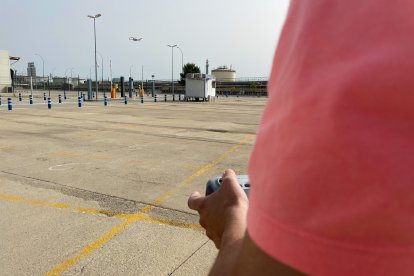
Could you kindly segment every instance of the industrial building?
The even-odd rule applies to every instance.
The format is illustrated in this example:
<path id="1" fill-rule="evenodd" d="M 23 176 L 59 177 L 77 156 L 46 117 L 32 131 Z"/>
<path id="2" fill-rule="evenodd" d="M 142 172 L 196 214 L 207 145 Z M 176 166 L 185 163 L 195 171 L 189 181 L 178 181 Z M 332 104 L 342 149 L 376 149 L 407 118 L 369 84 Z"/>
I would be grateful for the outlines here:
<path id="1" fill-rule="evenodd" d="M 85 79 L 81 79 L 77 77 L 72 78 L 70 77 L 53 77 L 51 80 L 52 85 L 53 83 L 53 87 L 69 89 L 67 88 L 75 88 L 82 84 L 83 84 L 87 81 Z"/>
<path id="2" fill-rule="evenodd" d="M 2 50 L 0 50 L 0 92 L 6 92 L 8 88 L 12 86 L 11 74 L 10 69 L 10 59 L 8 51 Z"/>
<path id="3" fill-rule="evenodd" d="M 221 66 L 213 70 L 211 74 L 215 77 L 217 81 L 231 82 L 235 82 L 236 80 L 236 71 L 231 68 L 232 67 L 228 68 L 227 66 Z"/>
<path id="4" fill-rule="evenodd" d="M 36 78 L 36 68 L 34 62 L 30 62 L 28 63 L 27 72 L 27 76 L 30 77 Z"/>

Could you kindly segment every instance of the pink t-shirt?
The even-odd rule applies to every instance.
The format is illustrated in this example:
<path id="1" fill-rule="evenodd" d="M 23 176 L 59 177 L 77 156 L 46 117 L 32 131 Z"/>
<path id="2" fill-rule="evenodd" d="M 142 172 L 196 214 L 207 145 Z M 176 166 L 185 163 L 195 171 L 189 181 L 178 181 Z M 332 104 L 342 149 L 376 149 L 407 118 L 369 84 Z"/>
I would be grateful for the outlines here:
<path id="1" fill-rule="evenodd" d="M 264 112 L 255 147 L 250 160 L 249 170 L 252 186 L 248 219 L 248 231 L 254 242 L 270 256 L 300 271 L 314 275 L 414 275 L 414 0 L 345 0 L 293 0 L 288 15 L 275 56 L 272 74 L 269 83 L 269 101 Z"/>

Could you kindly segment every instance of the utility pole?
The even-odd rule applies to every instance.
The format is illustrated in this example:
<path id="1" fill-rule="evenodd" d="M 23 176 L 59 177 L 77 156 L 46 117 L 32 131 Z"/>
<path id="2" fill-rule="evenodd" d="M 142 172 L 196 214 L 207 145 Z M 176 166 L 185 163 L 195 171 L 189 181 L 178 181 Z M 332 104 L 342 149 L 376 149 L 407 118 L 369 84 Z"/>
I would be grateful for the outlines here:
<path id="1" fill-rule="evenodd" d="M 172 52 L 172 95 L 174 100 L 174 97 L 174 72 L 173 74 L 174 70 L 173 71 L 174 64 L 174 60 L 173 51 L 176 46 L 177 48 L 177 45 L 166 45 L 171 48 Z"/>
<path id="2" fill-rule="evenodd" d="M 88 17 L 93 19 L 94 25 L 94 36 L 95 54 L 95 78 L 96 96 L 96 100 L 98 100 L 98 87 L 97 70 L 97 60 L 96 53 L 97 55 L 96 44 L 96 18 L 98 18 L 102 15 L 101 14 L 97 14 L 94 16 L 88 15 Z"/>

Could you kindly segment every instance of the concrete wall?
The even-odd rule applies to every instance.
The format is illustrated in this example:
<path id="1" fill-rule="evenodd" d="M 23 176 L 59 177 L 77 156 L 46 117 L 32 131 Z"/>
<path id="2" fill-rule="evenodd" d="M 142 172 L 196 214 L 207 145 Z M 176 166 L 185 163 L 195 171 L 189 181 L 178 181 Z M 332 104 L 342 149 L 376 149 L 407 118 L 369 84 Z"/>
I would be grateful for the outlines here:
<path id="1" fill-rule="evenodd" d="M 11 87 L 10 65 L 9 55 L 8 51 L 2 50 L 0 50 L 0 92 L 4 92 L 8 88 L 6 87 Z"/>

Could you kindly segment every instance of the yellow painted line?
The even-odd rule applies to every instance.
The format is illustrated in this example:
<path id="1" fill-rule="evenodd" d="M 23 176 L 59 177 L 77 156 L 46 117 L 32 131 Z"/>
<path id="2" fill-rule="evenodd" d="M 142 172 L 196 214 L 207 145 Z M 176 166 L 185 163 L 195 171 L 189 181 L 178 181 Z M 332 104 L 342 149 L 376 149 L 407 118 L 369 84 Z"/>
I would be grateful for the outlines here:
<path id="1" fill-rule="evenodd" d="M 129 225 L 136 221 L 141 220 L 152 222 L 156 222 L 164 224 L 176 225 L 180 222 L 165 221 L 148 217 L 138 213 L 129 218 L 129 219 L 119 224 L 110 230 L 93 242 L 82 249 L 76 254 L 67 260 L 61 263 L 56 266 L 51 270 L 44 275 L 49 276 L 55 276 L 59 275 L 63 272 L 79 262 L 81 260 L 97 249 L 102 247 L 106 243 L 122 231 Z M 194 224 L 194 230 L 202 230 Z M 189 226 L 192 224 L 180 223 L 184 225 Z M 191 228 L 190 226 L 185 228 Z"/>
<path id="2" fill-rule="evenodd" d="M 102 236 L 82 249 L 72 257 L 56 266 L 46 274 L 46 276 L 59 275 L 64 271 L 75 265 L 84 258 L 86 257 L 95 250 L 101 247 L 119 233 L 124 230 L 127 226 L 136 221 L 145 218 L 151 219 L 151 221 L 164 222 L 168 221 L 159 220 L 154 218 L 150 218 L 144 215 L 156 207 L 152 205 L 147 205 L 125 221 L 119 224 L 107 232 Z M 202 168 L 190 176 L 184 181 L 176 186 L 171 190 L 158 197 L 154 202 L 154 204 L 160 204 L 164 202 L 172 195 L 180 189 L 192 183 L 196 177 L 200 176 L 211 169 L 241 146 L 246 143 L 254 137 L 254 135 L 248 135 L 236 145 Z"/>
<path id="3" fill-rule="evenodd" d="M 4 147 L 0 147 L 0 150 L 3 150 L 1 151 L 5 150 L 9 150 L 15 148 L 15 146 L 2 146 Z"/>
<path id="4" fill-rule="evenodd" d="M 31 199 L 20 197 L 10 195 L 0 194 L 0 199 L 17 202 L 21 202 L 33 205 L 44 207 L 50 207 L 58 209 L 65 209 L 80 213 L 84 213 L 96 215 L 102 215 L 111 216 L 119 218 L 128 219 L 132 214 L 124 214 L 113 212 L 114 211 L 96 209 L 90 208 L 74 207 L 68 204 L 56 203 L 43 200 Z"/>
<path id="5" fill-rule="evenodd" d="M 235 151 L 240 147 L 249 141 L 254 138 L 254 135 L 248 135 L 237 144 L 214 160 L 208 164 L 199 169 L 197 172 L 190 176 L 182 182 L 177 185 L 172 189 L 163 194 L 159 197 L 155 199 L 154 203 L 155 205 L 159 205 L 163 203 L 171 196 L 179 190 L 186 186 L 190 185 L 196 178 L 202 175 L 206 172 L 214 168 L 228 156 Z"/>
<path id="6" fill-rule="evenodd" d="M 67 260 L 61 263 L 56 266 L 51 270 L 44 275 L 47 276 L 55 276 L 59 275 L 63 272 L 71 267 L 76 264 L 91 253 L 97 249 L 101 248 L 104 244 L 111 240 L 111 239 L 122 231 L 129 225 L 136 221 L 141 220 L 152 222 L 156 222 L 164 224 L 177 225 L 178 222 L 160 220 L 158 219 L 150 218 L 142 214 L 137 213 L 132 216 L 127 220 L 119 224 L 107 232 L 96 240 L 85 247 L 73 256 Z M 201 226 L 194 226 L 194 230 L 202 230 Z M 188 226 L 192 224 L 181 223 Z M 185 228 L 191 228 L 190 226 Z"/>
<path id="7" fill-rule="evenodd" d="M 118 213 L 108 210 L 103 210 L 90 208 L 76 207 L 71 206 L 67 204 L 57 203 L 40 200 L 31 199 L 14 196 L 10 195 L 0 194 L 0 199 L 11 201 L 18 202 L 45 207 L 49 207 L 59 209 L 64 209 L 76 212 L 89 214 L 96 215 L 102 215 L 124 219 L 129 219 L 133 218 L 139 220 L 155 223 L 185 228 L 196 230 L 202 230 L 202 227 L 197 224 L 192 224 L 179 221 L 171 220 L 166 220 L 157 218 L 153 218 L 147 215 L 140 213 L 132 214 Z"/>
<path id="8" fill-rule="evenodd" d="M 179 221 L 171 220 L 167 220 L 150 217 L 146 215 L 142 214 L 138 214 L 138 215 L 142 215 L 141 216 L 140 220 L 149 222 L 178 227 L 182 228 L 191 229 L 197 231 L 204 231 L 204 228 L 198 224 L 193 224 Z"/>
<path id="9" fill-rule="evenodd" d="M 81 260 L 86 257 L 92 252 L 101 247 L 110 240 L 116 235 L 122 231 L 129 225 L 136 221 L 138 218 L 133 217 L 119 224 L 107 232 L 96 240 L 85 247 L 73 256 L 67 260 L 61 263 L 56 266 L 51 270 L 44 275 L 51 276 L 60 275 L 64 271 L 76 264 Z"/>

